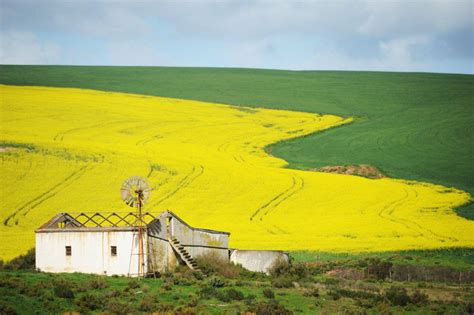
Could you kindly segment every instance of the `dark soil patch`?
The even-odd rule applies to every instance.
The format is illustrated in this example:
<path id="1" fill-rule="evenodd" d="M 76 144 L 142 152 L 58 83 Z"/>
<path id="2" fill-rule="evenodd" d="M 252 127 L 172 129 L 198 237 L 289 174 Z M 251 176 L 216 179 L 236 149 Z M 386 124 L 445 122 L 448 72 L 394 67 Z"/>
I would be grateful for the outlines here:
<path id="1" fill-rule="evenodd" d="M 329 173 L 333 173 L 351 175 L 355 175 L 373 179 L 378 179 L 386 177 L 380 170 L 373 166 L 362 164 L 358 165 L 338 166 L 326 166 L 314 169 L 311 170 L 314 171 Z"/>

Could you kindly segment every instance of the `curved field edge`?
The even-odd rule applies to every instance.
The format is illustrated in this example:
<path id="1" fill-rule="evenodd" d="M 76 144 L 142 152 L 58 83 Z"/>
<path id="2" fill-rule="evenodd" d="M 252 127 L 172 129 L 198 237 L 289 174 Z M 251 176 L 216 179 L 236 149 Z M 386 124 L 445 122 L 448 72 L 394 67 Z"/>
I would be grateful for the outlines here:
<path id="1" fill-rule="evenodd" d="M 245 110 L 228 106 L 203 105 L 197 102 L 73 89 L 3 87 L 18 93 L 4 94 L 8 106 L 3 109 L 14 112 L 7 117 L 16 121 L 4 125 L 12 140 L 36 141 L 46 146 L 72 149 L 106 156 L 88 161 L 67 157 L 63 169 L 70 170 L 69 162 L 78 170 L 82 170 L 86 162 L 93 166 L 70 185 L 64 193 L 69 202 L 62 205 L 59 198 L 48 198 L 47 202 L 54 201 L 66 208 L 86 208 L 107 209 L 109 205 L 122 206 L 113 192 L 130 173 L 154 174 L 150 180 L 165 186 L 158 186 L 155 199 L 150 201 L 150 206 L 175 209 L 193 225 L 233 231 L 235 246 L 245 248 L 293 249 L 314 247 L 324 249 L 353 251 L 418 247 L 431 248 L 473 244 L 469 234 L 452 237 L 453 229 L 469 231 L 471 225 L 450 214 L 450 206 L 466 202 L 466 193 L 439 186 L 406 181 L 385 179 L 376 181 L 348 176 L 282 169 L 286 162 L 264 154 L 261 148 L 282 138 L 290 138 L 326 128 L 345 120 L 333 116 L 259 109 Z M 44 202 L 27 216 L 56 212 L 56 208 Z M 85 203 L 81 198 L 70 199 L 76 190 L 92 198 Z M 112 180 L 104 175 L 111 167 L 121 170 Z M 133 153 L 134 161 L 133 166 L 121 157 L 130 151 L 143 154 Z M 50 124 L 59 117 L 49 117 L 54 112 L 60 113 L 61 123 Z M 96 187 L 108 188 L 96 199 Z M 59 181 L 70 178 L 67 172 L 56 176 Z M 148 169 L 155 163 L 160 166 L 155 174 Z M 328 219 L 327 210 L 341 216 Z M 326 225 L 313 224 L 326 216 Z M 35 119 L 35 111 L 40 111 L 42 119 Z M 102 116 L 90 115 L 100 108 Z M 39 130 L 44 133 L 40 137 L 31 135 Z M 323 193 L 324 198 L 316 196 L 312 192 Z M 373 225 L 369 228 L 359 229 L 368 223 Z M 160 158 L 154 161 L 148 159 L 156 155 Z M 425 203 L 420 214 L 420 200 Z M 226 213 L 222 212 L 221 205 L 226 205 Z M 57 158 L 50 157 L 52 163 L 57 163 Z M 47 186 L 54 190 L 56 185 L 52 183 Z M 301 216 L 307 216 L 306 222 L 301 221 Z M 194 132 L 182 132 L 190 127 Z M 20 226 L 30 220 L 20 220 Z M 128 117 L 124 123 L 119 117 Z M 441 219 L 447 228 L 439 225 Z M 239 182 L 231 183 L 237 177 Z M 31 104 L 26 109 L 23 104 Z"/>
<path id="2" fill-rule="evenodd" d="M 472 106 L 474 75 L 410 73 L 312 71 L 292 71 L 245 69 L 138 67 L 42 66 L 5 66 L 1 66 L 0 82 L 17 85 L 34 85 L 87 88 L 108 91 L 126 92 L 255 107 L 287 109 L 309 112 L 332 113 L 340 116 L 367 117 L 368 121 L 360 121 L 347 127 L 329 132 L 323 136 L 318 134 L 280 144 L 272 153 L 288 161 L 293 168 L 310 169 L 327 165 L 344 165 L 369 164 L 377 167 L 392 177 L 424 181 L 455 187 L 474 193 L 474 167 L 471 159 L 474 154 L 473 125 Z M 471 218 L 474 214 L 474 206 L 470 205 L 458 211 L 461 216 Z"/>

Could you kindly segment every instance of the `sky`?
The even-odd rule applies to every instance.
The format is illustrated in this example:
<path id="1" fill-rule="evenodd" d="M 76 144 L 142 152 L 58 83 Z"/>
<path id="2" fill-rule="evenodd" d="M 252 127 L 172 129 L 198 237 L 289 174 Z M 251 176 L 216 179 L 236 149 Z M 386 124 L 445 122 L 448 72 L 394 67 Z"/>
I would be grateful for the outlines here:
<path id="1" fill-rule="evenodd" d="M 76 0 L 61 1 L 41 0 L 0 0 L 0 64 L 157 66 L 228 67 L 261 68 L 299 70 L 348 70 L 474 73 L 474 1 L 442 0 L 369 1 L 365 0 L 302 1 L 264 0 L 217 1 L 205 0 L 184 1 Z"/>

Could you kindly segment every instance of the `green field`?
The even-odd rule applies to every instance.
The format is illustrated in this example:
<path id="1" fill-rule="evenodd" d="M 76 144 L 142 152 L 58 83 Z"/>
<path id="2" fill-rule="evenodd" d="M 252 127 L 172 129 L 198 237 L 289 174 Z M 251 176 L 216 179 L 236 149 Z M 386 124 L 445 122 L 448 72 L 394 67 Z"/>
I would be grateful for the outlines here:
<path id="1" fill-rule="evenodd" d="M 336 114 L 344 116 L 355 116 L 357 120 L 353 124 L 274 145 L 271 149 L 273 154 L 287 160 L 291 167 L 306 169 L 327 165 L 369 164 L 377 167 L 390 177 L 420 180 L 459 188 L 474 194 L 474 137 L 473 127 L 474 75 L 462 75 L 413 73 L 294 71 L 202 68 L 120 67 L 23 66 L 0 66 L 0 83 L 18 85 L 32 85 L 87 88 L 217 102 L 229 104 Z M 458 209 L 459 215 L 474 219 L 474 204 Z"/>

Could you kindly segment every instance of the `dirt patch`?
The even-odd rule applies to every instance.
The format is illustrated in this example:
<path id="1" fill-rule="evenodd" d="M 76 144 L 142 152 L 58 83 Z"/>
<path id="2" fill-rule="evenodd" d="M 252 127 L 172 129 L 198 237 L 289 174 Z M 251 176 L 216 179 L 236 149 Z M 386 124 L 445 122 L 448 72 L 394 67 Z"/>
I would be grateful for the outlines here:
<path id="1" fill-rule="evenodd" d="M 362 164 L 358 165 L 338 166 L 326 166 L 314 169 L 311 170 L 314 171 L 329 173 L 333 173 L 351 175 L 355 175 L 373 179 L 378 179 L 386 177 L 380 170 L 373 166 Z"/>
<path id="2" fill-rule="evenodd" d="M 0 153 L 4 153 L 9 151 L 12 149 L 9 147 L 0 147 Z"/>

